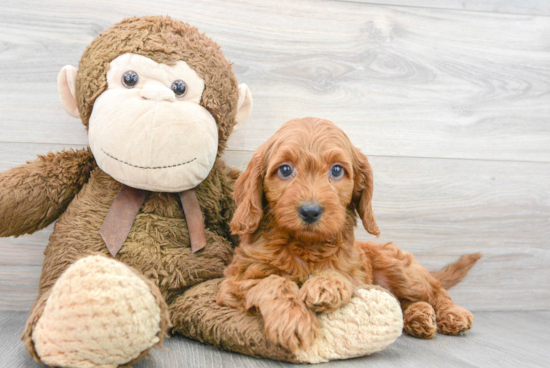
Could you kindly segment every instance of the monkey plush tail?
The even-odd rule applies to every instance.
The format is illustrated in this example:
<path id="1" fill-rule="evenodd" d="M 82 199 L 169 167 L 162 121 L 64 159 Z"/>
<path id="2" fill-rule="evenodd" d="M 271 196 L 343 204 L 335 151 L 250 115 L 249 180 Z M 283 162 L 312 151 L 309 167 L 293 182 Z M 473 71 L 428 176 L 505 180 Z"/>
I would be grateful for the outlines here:
<path id="1" fill-rule="evenodd" d="M 483 255 L 480 253 L 473 254 L 469 254 L 462 256 L 460 260 L 454 263 L 439 271 L 430 273 L 435 278 L 440 281 L 441 286 L 445 289 L 449 289 L 459 283 L 465 277 L 468 272 Z"/>

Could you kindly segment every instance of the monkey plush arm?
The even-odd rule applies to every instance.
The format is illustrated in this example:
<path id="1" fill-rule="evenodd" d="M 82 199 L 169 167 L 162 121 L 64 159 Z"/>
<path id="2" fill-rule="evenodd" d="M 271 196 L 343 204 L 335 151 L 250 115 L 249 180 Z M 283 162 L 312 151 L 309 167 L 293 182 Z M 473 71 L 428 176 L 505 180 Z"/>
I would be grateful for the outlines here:
<path id="1" fill-rule="evenodd" d="M 88 148 L 79 150 L 67 150 L 40 156 L 36 160 L 0 173 L 0 237 L 17 236 L 37 231 L 45 227 L 57 219 L 65 210 L 67 206 L 88 179 L 91 171 L 97 164 Z"/>

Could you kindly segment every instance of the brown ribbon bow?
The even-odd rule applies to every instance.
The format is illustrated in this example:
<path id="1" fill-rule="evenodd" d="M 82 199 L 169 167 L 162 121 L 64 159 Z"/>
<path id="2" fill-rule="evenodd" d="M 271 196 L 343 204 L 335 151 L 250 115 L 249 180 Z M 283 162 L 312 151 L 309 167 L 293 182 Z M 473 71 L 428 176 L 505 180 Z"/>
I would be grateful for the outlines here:
<path id="1" fill-rule="evenodd" d="M 127 238 L 134 221 L 148 193 L 147 191 L 133 188 L 123 185 L 115 199 L 99 232 L 112 256 L 115 257 L 121 248 Z M 194 189 L 190 189 L 179 193 L 189 232 L 192 251 L 194 253 L 205 247 L 206 243 L 206 237 L 203 219 L 199 203 Z"/>

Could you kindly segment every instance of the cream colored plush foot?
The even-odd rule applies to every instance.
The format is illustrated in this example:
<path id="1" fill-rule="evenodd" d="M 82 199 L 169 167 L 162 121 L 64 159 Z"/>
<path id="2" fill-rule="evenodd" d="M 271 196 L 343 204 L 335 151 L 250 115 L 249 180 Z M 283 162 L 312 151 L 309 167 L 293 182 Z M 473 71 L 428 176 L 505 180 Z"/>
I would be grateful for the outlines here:
<path id="1" fill-rule="evenodd" d="M 36 351 L 43 362 L 51 366 L 85 368 L 113 368 L 133 360 L 160 340 L 156 335 L 160 330 L 161 311 L 145 282 L 136 275 L 124 264 L 102 256 L 90 256 L 73 263 L 56 282 L 48 299 L 44 311 L 33 332 L 32 337 Z"/>
<path id="2" fill-rule="evenodd" d="M 318 315 L 322 328 L 323 335 L 317 338 L 311 347 L 304 351 L 297 352 L 296 356 L 299 361 L 305 363 L 318 363 L 336 359 L 343 359 L 366 355 L 379 351 L 395 341 L 402 334 L 403 324 L 403 318 L 401 308 L 395 297 L 383 289 L 376 286 L 372 286 L 357 291 L 355 295 L 346 306 L 331 313 Z"/>

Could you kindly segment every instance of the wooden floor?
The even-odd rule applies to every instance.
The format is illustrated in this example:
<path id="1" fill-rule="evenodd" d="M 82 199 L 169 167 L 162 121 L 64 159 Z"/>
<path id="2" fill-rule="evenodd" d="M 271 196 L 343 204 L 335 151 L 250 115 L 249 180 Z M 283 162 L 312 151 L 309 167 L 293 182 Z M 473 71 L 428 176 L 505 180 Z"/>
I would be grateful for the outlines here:
<path id="1" fill-rule="evenodd" d="M 317 365 L 314 367 L 355 368 L 363 367 L 374 368 L 418 368 L 443 367 L 447 368 L 530 367 L 548 367 L 550 359 L 550 337 L 548 333 L 550 329 L 550 311 L 533 311 L 529 312 L 476 312 L 474 328 L 467 335 L 456 337 L 438 335 L 432 340 L 422 340 L 403 335 L 385 350 L 366 357 Z M 177 336 L 165 341 L 165 350 L 154 350 L 151 358 L 147 358 L 136 364 L 133 368 L 223 368 L 267 368 L 300 366 L 267 360 L 261 360 L 238 354 L 226 352 L 182 337 Z M 38 368 L 44 366 L 34 362 L 28 355 L 19 339 L 28 313 L 13 311 L 0 311 L 0 368 Z"/>

